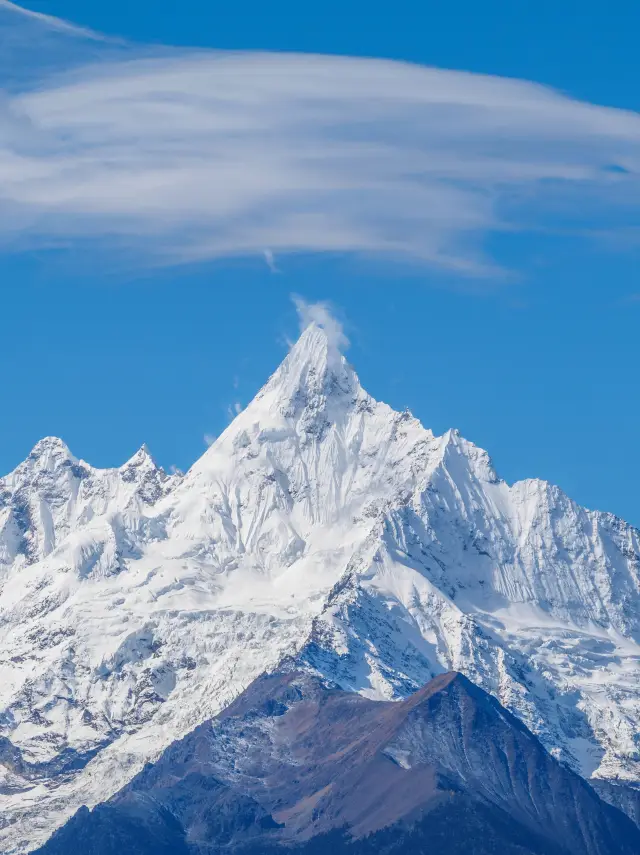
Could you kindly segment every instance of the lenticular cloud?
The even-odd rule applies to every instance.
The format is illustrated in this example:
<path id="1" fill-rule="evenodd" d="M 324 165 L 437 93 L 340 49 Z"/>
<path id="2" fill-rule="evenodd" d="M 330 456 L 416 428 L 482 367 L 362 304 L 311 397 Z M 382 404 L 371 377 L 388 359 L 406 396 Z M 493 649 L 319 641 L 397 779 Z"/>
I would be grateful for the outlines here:
<path id="1" fill-rule="evenodd" d="M 315 251 L 392 254 L 473 274 L 496 269 L 482 253 L 482 240 L 493 231 L 550 227 L 605 234 L 614 219 L 618 228 L 637 215 L 640 161 L 640 115 L 583 103 L 537 84 L 376 59 L 296 54 L 155 50 L 103 42 L 93 34 L 37 16 L 26 16 L 14 5 L 0 2 L 0 29 L 14 34 L 12 72 L 0 65 L 6 92 L 0 103 L 0 240 L 16 248 L 84 239 L 136 254 L 154 263 L 176 263 L 239 255 Z M 39 65 L 33 58 L 38 39 L 48 46 Z M 21 77 L 21 56 L 30 68 Z"/>

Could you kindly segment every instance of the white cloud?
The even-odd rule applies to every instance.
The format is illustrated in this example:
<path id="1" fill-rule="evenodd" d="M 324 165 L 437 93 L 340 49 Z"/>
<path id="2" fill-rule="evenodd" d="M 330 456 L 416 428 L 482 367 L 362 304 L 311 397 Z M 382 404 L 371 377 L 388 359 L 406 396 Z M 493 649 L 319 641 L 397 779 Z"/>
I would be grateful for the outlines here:
<path id="1" fill-rule="evenodd" d="M 310 324 L 314 323 L 325 331 L 330 344 L 335 350 L 341 352 L 347 349 L 350 343 L 344 331 L 343 324 L 336 316 L 335 309 L 327 302 L 320 302 L 310 303 L 298 295 L 291 295 L 298 314 L 301 332 L 305 330 Z"/>
<path id="2" fill-rule="evenodd" d="M 280 273 L 279 269 L 277 266 L 274 254 L 271 249 L 265 249 L 264 252 L 265 261 L 269 269 L 273 273 Z"/>
<path id="3" fill-rule="evenodd" d="M 226 409 L 226 414 L 229 421 L 232 422 L 235 418 L 235 417 L 241 413 L 243 408 L 241 402 L 235 401 L 234 403 L 227 406 Z"/>
<path id="4" fill-rule="evenodd" d="M 474 274 L 496 270 L 482 252 L 482 241 L 493 231 L 557 227 L 605 232 L 614 214 L 618 223 L 637 217 L 640 182 L 640 116 L 631 112 L 583 103 L 533 83 L 430 68 L 386 60 L 310 55 L 167 50 L 162 57 L 142 57 L 143 49 L 131 48 L 115 57 L 106 47 L 103 61 L 82 66 L 62 77 L 47 73 L 0 100 L 0 241 L 17 248 L 83 239 L 135 254 L 150 263 L 177 263 L 251 254 L 268 259 L 288 252 L 327 251 L 401 256 Z"/>

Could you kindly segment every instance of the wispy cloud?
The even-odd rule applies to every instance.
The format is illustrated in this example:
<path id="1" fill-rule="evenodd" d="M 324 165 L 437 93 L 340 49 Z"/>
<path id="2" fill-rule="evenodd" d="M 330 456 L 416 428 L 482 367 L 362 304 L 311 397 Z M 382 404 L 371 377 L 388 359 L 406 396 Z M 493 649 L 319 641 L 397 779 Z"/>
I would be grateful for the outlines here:
<path id="1" fill-rule="evenodd" d="M 122 41 L 107 37 L 53 16 L 30 10 L 7 0 L 0 0 L 0 91 L 4 96 L 8 92 L 18 93 L 22 89 L 50 84 L 58 73 L 92 63 L 121 58 L 130 54 L 130 48 Z M 3 111 L 0 117 L 4 124 L 5 119 Z"/>
<path id="2" fill-rule="evenodd" d="M 330 344 L 339 351 L 345 351 L 351 343 L 345 333 L 343 324 L 337 316 L 336 309 L 327 302 L 309 302 L 299 295 L 291 295 L 298 314 L 301 333 L 312 323 L 324 329 Z"/>
<path id="3" fill-rule="evenodd" d="M 292 54 L 168 51 L 161 57 L 142 57 L 143 49 L 129 48 L 126 53 L 76 68 L 60 78 L 47 73 L 0 100 L 0 241 L 17 248 L 75 240 L 94 241 L 138 255 L 151 263 L 178 263 L 249 254 L 268 259 L 289 252 L 325 251 L 396 255 L 477 275 L 496 269 L 482 251 L 483 239 L 494 231 L 558 226 L 605 231 L 613 213 L 617 222 L 636 215 L 640 196 L 640 116 L 631 112 L 583 103 L 534 83 L 430 68 L 386 60 Z"/>
<path id="4" fill-rule="evenodd" d="M 8 0 L 0 0 L 0 11 L 36 22 L 51 30 L 67 33 L 86 38 L 102 40 L 101 36 L 88 29 L 77 26 L 60 18 L 28 9 Z"/>
<path id="5" fill-rule="evenodd" d="M 264 250 L 264 255 L 265 261 L 269 269 L 273 273 L 278 273 L 280 272 L 277 266 L 274 254 L 270 249 Z"/>

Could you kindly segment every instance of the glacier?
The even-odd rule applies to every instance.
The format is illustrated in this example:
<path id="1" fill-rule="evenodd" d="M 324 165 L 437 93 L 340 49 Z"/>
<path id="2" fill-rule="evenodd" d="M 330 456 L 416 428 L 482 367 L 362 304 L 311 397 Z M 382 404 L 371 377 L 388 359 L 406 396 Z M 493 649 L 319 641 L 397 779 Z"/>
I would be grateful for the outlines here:
<path id="1" fill-rule="evenodd" d="M 104 802 L 175 740 L 224 708 L 261 673 L 288 659 L 370 699 L 401 700 L 438 674 L 458 670 L 495 697 L 530 728 L 553 755 L 589 780 L 640 786 L 640 533 L 614 515 L 586 510 L 545 481 L 528 480 L 509 485 L 498 477 L 487 453 L 453 431 L 437 437 L 407 412 L 397 412 L 365 393 L 349 363 L 320 324 L 311 323 L 261 391 L 185 475 L 164 473 L 144 447 L 120 469 L 99 470 L 74 457 L 61 439 L 45 438 L 14 472 L 0 480 L 0 848 L 7 853 L 25 853 L 40 844 L 80 806 Z"/>

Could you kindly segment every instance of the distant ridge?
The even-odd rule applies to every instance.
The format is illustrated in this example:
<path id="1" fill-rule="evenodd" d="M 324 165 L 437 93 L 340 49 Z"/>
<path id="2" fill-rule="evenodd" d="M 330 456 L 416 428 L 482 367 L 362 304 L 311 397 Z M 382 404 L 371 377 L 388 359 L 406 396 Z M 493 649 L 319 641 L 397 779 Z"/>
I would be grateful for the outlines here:
<path id="1" fill-rule="evenodd" d="M 90 812 L 84 808 L 35 855 L 114 855 L 118 850 L 141 855 L 200 855 L 217 852 L 375 852 L 414 853 L 423 849 L 431 855 L 510 853 L 525 855 L 630 855 L 640 850 L 640 831 L 627 816 L 601 801 L 582 779 L 553 759 L 527 729 L 492 698 L 458 673 L 440 675 L 407 699 L 398 703 L 376 702 L 330 687 L 310 674 L 291 672 L 259 678 L 229 709 L 165 751 L 156 765 L 146 767 L 122 792 Z"/>

